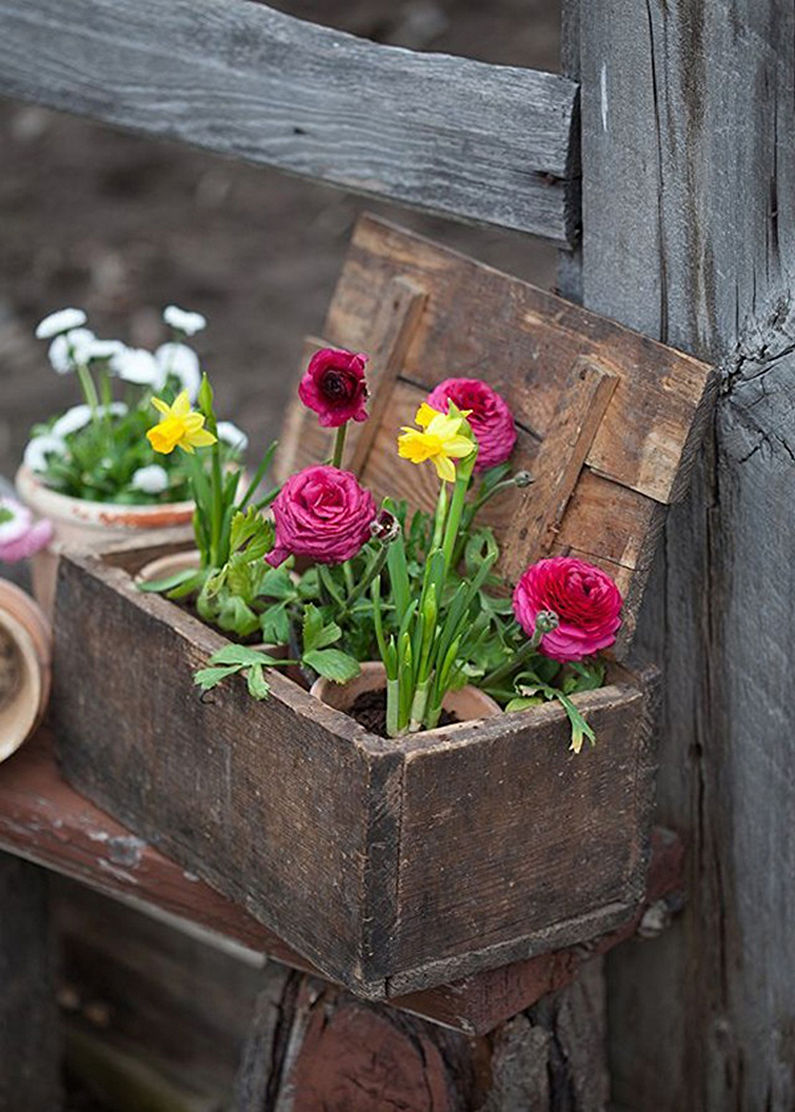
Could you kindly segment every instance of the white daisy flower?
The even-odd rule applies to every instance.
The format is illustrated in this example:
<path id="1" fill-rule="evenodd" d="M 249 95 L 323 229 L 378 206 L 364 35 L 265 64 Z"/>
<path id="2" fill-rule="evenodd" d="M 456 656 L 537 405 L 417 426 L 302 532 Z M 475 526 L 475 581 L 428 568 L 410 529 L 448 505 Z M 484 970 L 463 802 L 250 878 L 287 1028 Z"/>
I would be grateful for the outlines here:
<path id="1" fill-rule="evenodd" d="M 87 329 L 81 328 L 76 328 L 55 337 L 48 350 L 48 356 L 53 369 L 60 374 L 70 373 L 78 363 L 84 363 L 89 360 L 91 347 L 96 341 L 94 333 Z"/>
<path id="2" fill-rule="evenodd" d="M 0 545 L 19 539 L 30 526 L 32 519 L 32 513 L 27 507 L 13 499 L 0 497 Z"/>
<path id="3" fill-rule="evenodd" d="M 46 471 L 47 465 L 47 457 L 52 454 L 63 455 L 66 451 L 66 445 L 61 438 L 50 434 L 42 434 L 31 439 L 26 446 L 23 457 L 24 464 L 34 472 L 39 473 Z"/>
<path id="4" fill-rule="evenodd" d="M 155 357 L 165 376 L 172 375 L 179 379 L 182 388 L 187 390 L 191 402 L 195 402 L 198 395 L 201 379 L 200 366 L 198 356 L 191 348 L 184 344 L 171 342 L 161 345 L 155 352 Z"/>
<path id="5" fill-rule="evenodd" d="M 217 425 L 217 435 L 220 440 L 226 443 L 239 452 L 245 452 L 248 446 L 249 442 L 248 436 L 239 428 L 233 423 L 229 421 L 220 421 Z"/>
<path id="6" fill-rule="evenodd" d="M 174 305 L 168 305 L 163 312 L 163 320 L 174 329 L 183 333 L 189 337 L 206 327 L 206 320 L 204 316 L 198 313 L 184 310 Z"/>
<path id="7" fill-rule="evenodd" d="M 100 407 L 100 412 L 104 414 L 106 412 L 113 416 L 122 416 L 126 415 L 128 411 L 128 407 L 125 403 L 118 401 L 113 401 L 107 408 L 104 407 Z"/>
<path id="8" fill-rule="evenodd" d="M 91 408 L 86 404 L 80 404 L 72 407 L 56 420 L 51 429 L 51 435 L 60 439 L 86 426 L 92 419 Z"/>
<path id="9" fill-rule="evenodd" d="M 35 338 L 40 339 L 50 339 L 60 334 L 79 327 L 86 323 L 87 318 L 84 311 L 76 308 L 66 308 L 49 315 L 39 322 L 35 330 Z"/>
<path id="10" fill-rule="evenodd" d="M 114 373 L 127 382 L 151 387 L 154 391 L 160 389 L 164 383 L 165 377 L 161 368 L 152 354 L 144 349 L 125 348 L 111 357 L 110 368 Z"/>
<path id="11" fill-rule="evenodd" d="M 88 355 L 89 359 L 108 359 L 117 354 L 125 350 L 125 345 L 120 340 L 109 340 L 95 339 L 89 348 Z"/>
<path id="12" fill-rule="evenodd" d="M 164 468 L 156 463 L 139 468 L 133 475 L 130 484 L 131 488 L 151 495 L 162 493 L 168 486 L 168 475 Z"/>

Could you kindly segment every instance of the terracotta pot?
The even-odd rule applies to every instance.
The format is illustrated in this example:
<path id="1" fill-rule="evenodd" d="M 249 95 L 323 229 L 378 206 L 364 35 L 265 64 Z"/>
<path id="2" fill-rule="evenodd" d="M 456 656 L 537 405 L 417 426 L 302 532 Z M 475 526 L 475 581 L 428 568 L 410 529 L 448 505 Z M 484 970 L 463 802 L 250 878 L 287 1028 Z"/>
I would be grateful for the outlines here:
<path id="1" fill-rule="evenodd" d="M 51 675 L 52 635 L 50 626 L 43 612 L 31 598 L 15 585 L 0 578 L 0 761 L 5 760 L 18 748 L 40 722 L 49 698 Z"/>
<path id="2" fill-rule="evenodd" d="M 28 467 L 22 466 L 16 474 L 16 488 L 19 496 L 37 515 L 49 518 L 54 528 L 54 536 L 49 545 L 31 558 L 33 593 L 47 616 L 52 617 L 54 601 L 58 558 L 62 551 L 89 552 L 118 540 L 128 539 L 142 530 L 163 528 L 190 523 L 194 507 L 192 501 L 154 505 L 134 505 L 94 502 L 63 495 L 45 486 Z"/>
<path id="3" fill-rule="evenodd" d="M 382 662 L 363 662 L 359 675 L 348 683 L 340 685 L 321 677 L 311 686 L 310 693 L 327 705 L 347 713 L 362 693 L 386 688 L 386 672 Z M 461 721 L 471 721 L 501 715 L 503 711 L 492 698 L 474 686 L 468 685 L 458 690 L 448 692 L 443 701 L 443 709 L 454 715 Z"/>

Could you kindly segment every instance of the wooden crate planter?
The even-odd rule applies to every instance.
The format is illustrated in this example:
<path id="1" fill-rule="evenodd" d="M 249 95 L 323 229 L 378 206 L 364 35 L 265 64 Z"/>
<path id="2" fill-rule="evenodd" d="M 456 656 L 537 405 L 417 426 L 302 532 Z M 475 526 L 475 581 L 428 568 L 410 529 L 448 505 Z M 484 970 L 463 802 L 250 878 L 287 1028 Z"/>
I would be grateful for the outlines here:
<path id="1" fill-rule="evenodd" d="M 55 703 L 61 761 L 68 778 L 107 810 L 242 905 L 333 979 L 372 999 L 405 993 L 595 936 L 631 917 L 643 894 L 654 763 L 651 736 L 654 672 L 632 673 L 616 663 L 609 687 L 577 697 L 599 741 L 577 757 L 568 751 L 568 723 L 557 705 L 387 741 L 369 734 L 352 719 L 319 703 L 284 676 L 272 675 L 272 698 L 256 704 L 241 681 L 231 681 L 200 700 L 191 675 L 226 639 L 164 598 L 137 592 L 133 576 L 149 559 L 188 542 L 173 535 L 95 555 L 63 559 L 58 586 Z M 450 374 L 484 377 L 506 395 L 521 427 L 515 458 L 536 474 L 537 482 L 498 503 L 493 514 L 509 577 L 544 552 L 575 552 L 611 571 L 628 599 L 620 655 L 627 649 L 663 505 L 682 492 L 712 384 L 708 367 L 583 310 L 368 217 L 359 225 L 323 331 L 327 341 L 372 353 L 372 419 L 356 431 L 353 465 L 378 495 L 391 490 L 423 504 L 430 494 L 417 468 L 397 466 L 393 438 L 431 385 Z M 322 432 L 297 407 L 289 416 L 281 473 L 323 456 Z"/>

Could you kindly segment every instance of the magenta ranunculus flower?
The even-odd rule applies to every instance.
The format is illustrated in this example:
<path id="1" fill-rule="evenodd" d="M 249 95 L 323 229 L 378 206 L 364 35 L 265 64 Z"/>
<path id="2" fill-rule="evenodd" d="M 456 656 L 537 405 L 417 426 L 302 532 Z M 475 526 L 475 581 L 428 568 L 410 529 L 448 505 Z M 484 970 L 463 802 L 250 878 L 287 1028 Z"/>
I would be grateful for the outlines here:
<path id="1" fill-rule="evenodd" d="M 452 401 L 459 409 L 472 411 L 468 420 L 479 446 L 475 471 L 483 471 L 506 461 L 514 448 L 517 436 L 514 418 L 505 400 L 486 383 L 479 379 L 449 378 L 443 381 L 428 395 L 427 402 L 433 408 L 447 414 L 447 401 Z"/>
<path id="2" fill-rule="evenodd" d="M 53 527 L 50 521 L 45 519 L 34 522 L 32 513 L 27 507 L 13 499 L 0 498 L 0 562 L 11 563 L 31 556 L 48 544 L 53 535 Z"/>
<path id="3" fill-rule="evenodd" d="M 544 655 L 561 662 L 576 661 L 607 648 L 614 643 L 619 626 L 622 597 L 613 580 L 600 569 L 579 559 L 568 557 L 554 557 L 541 560 L 527 568 L 515 588 L 513 602 L 515 616 L 528 636 L 533 635 L 537 613 L 551 610 L 559 619 L 558 627 L 543 637 L 539 646 Z"/>
<path id="4" fill-rule="evenodd" d="M 365 406 L 367 391 L 365 367 L 369 357 L 363 353 L 352 353 L 345 350 L 327 348 L 319 351 L 313 356 L 299 385 L 298 392 L 300 400 L 319 415 L 319 421 L 322 427 L 338 427 L 350 420 L 364 422 L 368 416 Z"/>
<path id="5" fill-rule="evenodd" d="M 338 564 L 356 555 L 371 536 L 370 526 L 376 517 L 377 509 L 372 493 L 361 487 L 353 473 L 328 466 L 312 466 L 290 476 L 272 506 L 276 530 L 275 547 L 266 558 L 271 565 L 278 566 L 290 555 L 309 557 L 317 563 Z"/>

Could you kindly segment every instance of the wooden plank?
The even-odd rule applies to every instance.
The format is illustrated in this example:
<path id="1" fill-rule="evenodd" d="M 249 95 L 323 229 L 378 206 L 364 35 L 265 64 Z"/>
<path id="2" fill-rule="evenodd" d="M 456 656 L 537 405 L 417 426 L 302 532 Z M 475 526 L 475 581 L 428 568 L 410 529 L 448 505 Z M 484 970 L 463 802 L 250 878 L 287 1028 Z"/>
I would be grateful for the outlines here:
<path id="1" fill-rule="evenodd" d="M 47 875 L 34 866 L 0 852 L 0 1109 L 24 1109 L 28 1112 L 56 1112 L 60 1107 L 60 1045 L 55 987 L 55 958 L 53 940 L 49 924 Z"/>
<path id="2" fill-rule="evenodd" d="M 522 230 L 560 242 L 573 242 L 579 218 L 573 127 L 577 104 L 577 84 L 558 75 L 379 45 L 333 30 L 304 22 L 249 0 L 176 0 L 164 6 L 159 0 L 72 0 L 67 8 L 58 0 L 4 0 L 0 5 L 0 92 L 152 135 L 181 141 L 323 181 L 350 190 L 452 216 Z"/>
<path id="3" fill-rule="evenodd" d="M 315 968 L 237 904 L 226 898 L 82 797 L 62 779 L 53 757 L 51 735 L 44 729 L 0 769 L 0 847 L 90 887 L 105 896 L 144 908 L 153 907 L 221 937 L 240 944 L 256 954 L 265 954 L 293 968 L 320 976 Z M 548 954 L 469 976 L 453 984 L 391 999 L 393 1006 L 476 1035 L 486 1033 L 505 1019 L 532 1005 L 542 994 L 561 987 L 583 961 L 632 933 L 637 925 L 637 917 L 618 932 L 591 946 Z M 653 831 L 645 906 L 654 903 L 681 886 L 682 846 L 669 831 Z"/>
<path id="4" fill-rule="evenodd" d="M 617 376 L 603 364 L 582 356 L 576 361 L 562 387 L 557 408 L 548 432 L 534 460 L 534 482 L 519 492 L 513 501 L 512 511 L 521 522 L 513 545 L 503 555 L 503 573 L 515 583 L 528 565 L 549 554 L 557 538 L 566 508 L 578 483 L 581 471 L 617 383 Z"/>
<path id="5" fill-rule="evenodd" d="M 795 1054 L 789 1033 L 795 1009 L 795 978 L 789 925 L 795 917 L 792 842 L 795 791 L 791 768 L 793 601 L 790 579 L 795 491 L 792 379 L 795 373 L 792 274 L 795 269 L 795 9 L 785 0 L 641 5 L 627 0 L 590 0 L 580 4 L 583 97 L 584 299 L 587 306 L 721 364 L 721 397 L 689 502 L 672 513 L 639 636 L 645 650 L 665 665 L 659 814 L 694 841 L 689 870 L 690 909 L 684 922 L 650 950 L 632 947 L 611 959 L 611 1054 L 615 1103 L 634 1112 L 765 1108 L 777 1112 L 795 1107 Z"/>

